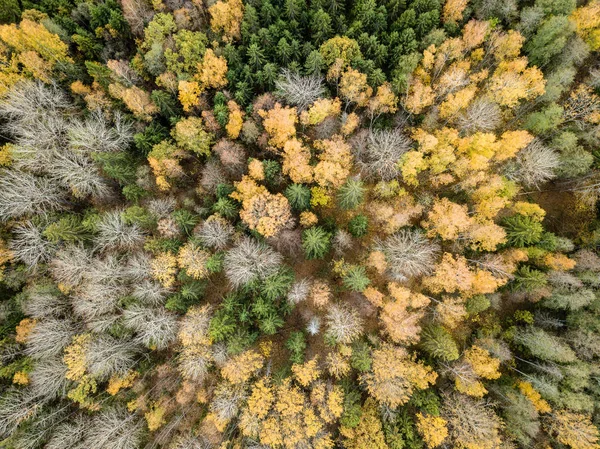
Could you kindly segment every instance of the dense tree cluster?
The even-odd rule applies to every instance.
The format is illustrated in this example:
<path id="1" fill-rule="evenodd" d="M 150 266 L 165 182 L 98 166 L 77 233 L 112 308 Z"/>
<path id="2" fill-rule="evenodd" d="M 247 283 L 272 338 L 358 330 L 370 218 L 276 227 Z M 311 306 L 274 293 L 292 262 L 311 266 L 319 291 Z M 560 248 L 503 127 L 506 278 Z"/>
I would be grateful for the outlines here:
<path id="1" fill-rule="evenodd" d="M 600 58 L 600 2 L 565 0 L 406 0 L 0 0 L 0 446 L 12 449 L 409 449 L 600 448 Z"/>

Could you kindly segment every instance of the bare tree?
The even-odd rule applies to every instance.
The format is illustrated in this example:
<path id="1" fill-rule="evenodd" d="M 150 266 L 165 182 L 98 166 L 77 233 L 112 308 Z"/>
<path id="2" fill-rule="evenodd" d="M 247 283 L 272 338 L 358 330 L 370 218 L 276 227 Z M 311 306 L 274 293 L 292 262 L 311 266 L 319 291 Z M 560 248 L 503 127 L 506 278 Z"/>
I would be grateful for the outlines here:
<path id="1" fill-rule="evenodd" d="M 528 145 L 518 153 L 514 162 L 507 165 L 506 176 L 510 179 L 521 183 L 526 187 L 530 187 L 537 188 L 546 182 L 556 177 L 556 170 L 560 164 L 559 154 L 554 150 L 544 145 L 541 140 L 536 138 Z"/>
<path id="2" fill-rule="evenodd" d="M 98 234 L 96 238 L 96 245 L 99 250 L 116 249 L 130 250 L 142 244 L 144 239 L 142 230 L 135 224 L 127 224 L 123 218 L 121 211 L 116 210 L 105 213 L 97 225 Z"/>
<path id="3" fill-rule="evenodd" d="M 137 449 L 140 445 L 142 441 L 144 424 L 134 415 L 127 412 L 125 408 L 117 407 L 104 409 L 93 417 L 91 422 L 85 433 L 85 438 L 82 447 L 92 448 L 113 449 Z"/>
<path id="4" fill-rule="evenodd" d="M 27 265 L 30 270 L 36 269 L 39 264 L 48 262 L 53 256 L 56 249 L 56 245 L 48 241 L 43 235 L 41 229 L 30 221 L 27 221 L 13 228 L 12 239 L 9 244 L 9 247 L 16 259 Z"/>
<path id="5" fill-rule="evenodd" d="M 235 385 L 221 384 L 216 390 L 209 407 L 211 411 L 217 416 L 219 420 L 226 422 L 237 416 L 241 406 L 247 395 L 244 385 Z"/>
<path id="6" fill-rule="evenodd" d="M 169 292 L 170 291 L 166 289 L 160 284 L 150 280 L 144 280 L 134 285 L 131 295 L 142 302 L 149 305 L 161 305 Z"/>
<path id="7" fill-rule="evenodd" d="M 315 316 L 310 319 L 306 327 L 306 330 L 309 335 L 316 335 L 320 332 L 321 326 L 321 322 L 320 318 Z"/>
<path id="8" fill-rule="evenodd" d="M 148 347 L 155 346 L 157 350 L 162 350 L 168 347 L 171 343 L 175 341 L 177 332 L 177 321 L 174 315 L 161 308 L 149 308 L 137 305 L 135 305 L 125 310 L 123 316 L 125 325 L 137 333 L 135 340 L 139 343 Z"/>
<path id="9" fill-rule="evenodd" d="M 131 142 L 133 138 L 132 125 L 129 121 L 124 119 L 120 113 L 115 113 L 112 125 L 109 123 L 105 115 L 102 111 L 98 110 L 88 116 L 84 121 L 78 120 L 73 120 L 69 125 L 68 133 L 70 146 L 76 150 L 81 150 L 88 153 L 93 152 L 112 152 L 125 150 Z"/>
<path id="10" fill-rule="evenodd" d="M 480 99 L 473 102 L 461 116 L 457 120 L 458 127 L 463 131 L 469 133 L 473 133 L 479 131 L 487 132 L 495 130 L 499 125 L 501 121 L 501 112 L 499 106 L 490 100 Z"/>
<path id="11" fill-rule="evenodd" d="M 236 288 L 248 283 L 256 278 L 263 279 L 276 272 L 283 260 L 282 256 L 266 245 L 248 237 L 244 237 L 237 245 L 226 253 L 224 262 L 225 272 L 229 280 Z"/>
<path id="12" fill-rule="evenodd" d="M 347 307 L 338 305 L 333 305 L 328 311 L 325 319 L 327 328 L 326 336 L 332 338 L 337 342 L 342 344 L 346 344 L 350 343 L 359 337 L 363 331 L 363 323 L 361 318 L 359 317 L 358 312 Z"/>
<path id="13" fill-rule="evenodd" d="M 311 288 L 311 282 L 308 278 L 303 278 L 293 284 L 288 293 L 287 298 L 288 302 L 295 305 L 305 300 L 308 296 L 310 292 Z"/>
<path id="14" fill-rule="evenodd" d="M 98 317 L 102 315 L 109 314 L 115 311 L 119 300 L 125 294 L 127 290 L 123 285 L 102 283 L 90 282 L 81 285 L 71 298 L 74 313 L 86 320 L 90 320 Z"/>
<path id="15" fill-rule="evenodd" d="M 169 449 L 212 449 L 213 445 L 201 435 L 185 434 L 187 435 L 181 435 L 174 439 L 172 443 L 169 447 Z"/>
<path id="16" fill-rule="evenodd" d="M 126 374 L 136 363 L 135 355 L 140 351 L 135 342 L 125 339 L 119 339 L 104 334 L 95 337 L 90 343 L 86 356 L 87 367 L 90 374 L 101 381 L 108 380 L 113 374 L 122 375 Z"/>
<path id="17" fill-rule="evenodd" d="M 30 382 L 29 387 L 35 397 L 43 397 L 50 400 L 66 396 L 68 390 L 69 382 L 65 376 L 67 372 L 67 367 L 63 362 L 61 358 L 57 357 L 55 358 L 49 358 L 37 361 L 33 369 L 29 374 L 29 378 Z"/>
<path id="18" fill-rule="evenodd" d="M 332 242 L 332 246 L 334 250 L 337 254 L 342 254 L 346 251 L 352 247 L 353 241 L 352 235 L 348 232 L 342 229 L 338 229 L 335 234 Z"/>
<path id="19" fill-rule="evenodd" d="M 226 220 L 214 214 L 202 223 L 195 233 L 200 239 L 202 243 L 210 248 L 220 250 L 225 248 L 229 243 L 235 231 L 232 225 Z"/>
<path id="20" fill-rule="evenodd" d="M 352 143 L 358 167 L 367 179 L 389 181 L 397 177 L 400 173 L 398 163 L 403 154 L 410 150 L 412 142 L 409 138 L 402 134 L 400 129 L 389 130 L 363 131 L 359 133 L 352 139 Z"/>
<path id="21" fill-rule="evenodd" d="M 166 218 L 174 211 L 177 206 L 177 201 L 174 197 L 168 196 L 169 197 L 157 198 L 153 198 L 146 203 L 147 210 L 152 214 L 158 219 Z"/>
<path id="22" fill-rule="evenodd" d="M 72 287 L 76 286 L 82 281 L 92 262 L 92 258 L 91 253 L 82 246 L 70 245 L 61 249 L 56 253 L 56 257 L 50 262 L 50 271 L 57 283 L 61 283 L 67 286 Z"/>
<path id="23" fill-rule="evenodd" d="M 26 215 L 44 213 L 61 210 L 64 206 L 64 191 L 51 180 L 43 177 L 38 177 L 22 171 L 14 170 L 4 170 L 0 175 L 0 208 L 0 220 L 4 221 Z"/>
<path id="24" fill-rule="evenodd" d="M 203 188 L 210 192 L 214 191 L 219 184 L 223 183 L 227 183 L 227 177 L 220 162 L 215 158 L 210 158 L 207 162 L 201 171 L 201 178 L 200 183 Z"/>
<path id="25" fill-rule="evenodd" d="M 86 433 L 90 426 L 90 418 L 86 416 L 78 414 L 68 420 L 62 422 L 55 427 L 49 439 L 44 448 L 47 449 L 77 449 L 81 448 L 80 442 L 84 439 Z"/>
<path id="26" fill-rule="evenodd" d="M 47 317 L 59 317 L 66 313 L 68 309 L 68 303 L 64 297 L 50 292 L 39 287 L 27 292 L 27 299 L 22 303 L 21 307 L 24 313 L 33 318 L 39 319 Z"/>
<path id="27" fill-rule="evenodd" d="M 50 115 L 61 115 L 72 110 L 72 105 L 66 94 L 57 85 L 47 85 L 40 81 L 23 81 L 13 88 L 4 96 L 0 102 L 0 114 L 6 117 L 16 124 L 10 129 L 19 129 L 19 126 L 26 122 L 39 121 Z"/>
<path id="28" fill-rule="evenodd" d="M 276 82 L 276 95 L 285 99 L 288 104 L 295 106 L 301 111 L 305 109 L 312 103 L 324 95 L 325 91 L 323 79 L 320 75 L 303 76 L 296 72 L 285 69 L 281 72 L 279 79 Z"/>
<path id="29" fill-rule="evenodd" d="M 388 273 L 391 278 L 397 280 L 402 281 L 408 278 L 430 273 L 432 271 L 434 263 L 440 251 L 439 245 L 427 239 L 423 233 L 415 230 L 400 230 L 400 231 L 386 238 L 385 240 L 377 242 L 376 249 L 384 253 L 388 264 Z"/>
<path id="30" fill-rule="evenodd" d="M 84 154 L 67 151 L 56 153 L 53 163 L 49 170 L 51 179 L 63 186 L 70 189 L 74 196 L 80 198 L 84 198 L 89 196 L 99 200 L 104 200 L 108 198 L 112 191 L 107 181 L 101 174 L 98 166 L 89 157 Z"/>
<path id="31" fill-rule="evenodd" d="M 66 346 L 70 344 L 72 336 L 76 333 L 76 327 L 74 323 L 66 319 L 49 318 L 36 323 L 33 329 L 29 334 L 27 338 L 27 344 L 25 352 L 27 355 L 35 359 L 43 359 L 58 356 Z"/>

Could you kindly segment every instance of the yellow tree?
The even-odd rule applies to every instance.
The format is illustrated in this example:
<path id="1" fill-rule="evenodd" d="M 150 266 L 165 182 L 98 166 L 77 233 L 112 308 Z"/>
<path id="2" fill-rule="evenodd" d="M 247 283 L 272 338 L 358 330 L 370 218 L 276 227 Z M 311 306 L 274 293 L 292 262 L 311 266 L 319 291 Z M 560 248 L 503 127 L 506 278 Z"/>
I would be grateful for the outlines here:
<path id="1" fill-rule="evenodd" d="M 353 160 L 351 152 L 351 147 L 339 136 L 335 136 L 331 139 L 318 141 L 314 143 L 315 148 L 320 150 L 318 157 L 319 161 L 314 168 L 314 176 L 315 180 L 320 186 L 328 188 L 339 188 L 346 180 L 349 175 Z"/>
<path id="2" fill-rule="evenodd" d="M 207 49 L 204 55 L 202 62 L 198 63 L 197 69 L 197 73 L 194 78 L 199 84 L 202 89 L 206 89 L 210 88 L 219 89 L 227 85 L 228 82 L 226 76 L 228 68 L 225 58 L 216 55 L 212 49 Z"/>
<path id="3" fill-rule="evenodd" d="M 448 435 L 447 423 L 446 420 L 438 416 L 424 415 L 421 413 L 417 413 L 417 429 L 422 436 L 424 441 L 430 449 L 438 446 L 445 440 Z"/>
<path id="4" fill-rule="evenodd" d="M 366 106 L 372 94 L 372 89 L 367 82 L 367 76 L 357 70 L 351 68 L 348 69 L 342 74 L 339 87 L 341 97 L 350 103 L 356 103 L 358 107 Z"/>
<path id="5" fill-rule="evenodd" d="M 244 12 L 242 0 L 219 0 L 208 9 L 211 17 L 211 29 L 215 32 L 222 32 L 224 41 L 230 42 L 240 38 L 240 27 Z"/>
<path id="6" fill-rule="evenodd" d="M 296 135 L 296 128 L 295 126 L 298 120 L 296 109 L 288 107 L 283 107 L 277 102 L 274 107 L 268 111 L 259 110 L 259 114 L 263 117 L 263 125 L 270 138 L 269 143 L 279 149 L 283 148 L 286 142 Z"/>
<path id="7" fill-rule="evenodd" d="M 548 430 L 555 435 L 559 442 L 573 449 L 596 449 L 600 448 L 599 442 L 600 436 L 598 429 L 591 421 L 591 416 L 566 410 L 562 410 L 552 414 L 547 423 Z"/>
<path id="8" fill-rule="evenodd" d="M 418 341 L 421 328 L 418 323 L 425 313 L 424 308 L 429 304 L 430 300 L 423 295 L 409 291 L 409 289 L 396 284 L 390 284 L 388 288 L 394 300 L 385 302 L 381 310 L 380 319 L 383 324 L 385 331 L 395 343 L 413 344 Z"/>

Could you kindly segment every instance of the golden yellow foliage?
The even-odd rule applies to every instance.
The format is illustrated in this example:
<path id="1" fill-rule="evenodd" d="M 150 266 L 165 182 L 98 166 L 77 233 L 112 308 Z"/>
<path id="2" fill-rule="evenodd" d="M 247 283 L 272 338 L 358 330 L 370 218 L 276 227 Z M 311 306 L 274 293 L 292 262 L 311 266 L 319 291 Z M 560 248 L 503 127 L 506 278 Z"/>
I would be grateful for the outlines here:
<path id="1" fill-rule="evenodd" d="M 13 145 L 11 144 L 5 144 L 1 146 L 0 147 L 0 167 L 4 166 L 5 167 L 10 166 L 12 162 L 12 154 L 11 156 Z"/>
<path id="2" fill-rule="evenodd" d="M 149 431 L 154 431 L 158 429 L 166 423 L 165 418 L 166 410 L 165 406 L 158 402 L 151 404 L 149 411 L 144 414 L 148 427 Z"/>
<path id="3" fill-rule="evenodd" d="M 206 263 L 210 257 L 210 253 L 202 249 L 196 245 L 192 241 L 188 241 L 185 245 L 180 248 L 177 258 L 177 261 L 180 268 L 185 269 L 187 274 L 194 279 L 201 279 L 206 277 L 209 273 L 206 267 Z"/>
<path id="4" fill-rule="evenodd" d="M 594 51 L 600 49 L 600 1 L 595 0 L 586 5 L 579 7 L 571 14 L 570 19 L 574 23 L 577 34 L 589 45 L 591 50 Z"/>
<path id="5" fill-rule="evenodd" d="M 468 213 L 467 206 L 452 202 L 446 198 L 436 199 L 428 215 L 427 220 L 422 222 L 422 226 L 429 231 L 427 235 L 431 237 L 438 235 L 445 240 L 455 240 L 470 227 L 472 223 Z"/>
<path id="6" fill-rule="evenodd" d="M 16 372 L 15 372 L 12 379 L 12 383 L 18 385 L 28 385 L 30 381 L 27 372 L 23 371 L 18 371 Z"/>
<path id="7" fill-rule="evenodd" d="M 340 80 L 339 89 L 341 97 L 350 103 L 356 103 L 358 107 L 366 106 L 373 92 L 371 87 L 367 84 L 367 76 L 357 70 L 350 68 L 343 73 Z"/>
<path id="8" fill-rule="evenodd" d="M 265 176 L 263 163 L 257 159 L 251 159 L 248 164 L 248 173 L 251 178 L 257 181 L 264 180 Z"/>
<path id="9" fill-rule="evenodd" d="M 260 110 L 259 111 L 260 116 L 263 117 L 263 125 L 270 138 L 269 143 L 277 148 L 283 148 L 287 141 L 296 135 L 296 128 L 295 126 L 298 120 L 296 109 L 288 107 L 283 107 L 277 102 L 274 107 L 268 111 Z"/>
<path id="10" fill-rule="evenodd" d="M 536 409 L 540 413 L 550 413 L 552 410 L 549 404 L 541 397 L 540 393 L 535 390 L 531 383 L 524 381 L 518 381 L 517 385 L 522 394 L 526 396 L 532 403 Z"/>
<path id="11" fill-rule="evenodd" d="M 317 224 L 318 222 L 318 217 L 312 212 L 308 211 L 304 211 L 300 213 L 299 220 L 300 225 L 307 228 Z"/>
<path id="12" fill-rule="evenodd" d="M 147 91 L 143 90 L 136 86 L 126 87 L 117 83 L 109 84 L 109 94 L 115 98 L 122 100 L 130 111 L 137 117 L 145 121 L 152 121 L 152 116 L 158 112 L 158 108 L 151 99 L 150 95 Z"/>
<path id="13" fill-rule="evenodd" d="M 232 100 L 228 100 L 229 117 L 228 122 L 226 126 L 226 130 L 228 135 L 231 139 L 237 139 L 241 131 L 243 125 L 243 121 L 244 113 L 236 102 Z"/>
<path id="14" fill-rule="evenodd" d="M 135 371 L 130 371 L 124 375 L 113 374 L 109 380 L 108 387 L 107 385 L 106 391 L 112 396 L 116 395 L 120 390 L 131 387 L 133 384 L 134 380 L 138 377 L 139 373 Z"/>
<path id="15" fill-rule="evenodd" d="M 356 113 L 352 112 L 346 116 L 342 126 L 341 131 L 342 135 L 347 136 L 353 133 L 360 124 L 360 117 Z"/>
<path id="16" fill-rule="evenodd" d="M 344 448 L 349 449 L 388 449 L 386 442 L 381 420 L 379 416 L 376 402 L 372 398 L 368 398 L 365 402 L 362 409 L 360 420 L 357 426 L 353 428 L 344 426 L 340 427 L 340 432 L 344 438 Z"/>
<path id="17" fill-rule="evenodd" d="M 322 98 L 315 101 L 308 110 L 301 113 L 300 120 L 303 125 L 316 125 L 320 123 L 328 117 L 339 115 L 341 112 L 341 102 L 338 98 L 332 99 Z"/>
<path id="18" fill-rule="evenodd" d="M 372 116 L 384 113 L 395 113 L 397 110 L 398 99 L 393 92 L 390 84 L 386 82 L 378 87 L 376 93 L 368 102 L 368 108 Z"/>
<path id="19" fill-rule="evenodd" d="M 445 440 L 448 435 L 447 422 L 441 417 L 428 415 L 424 415 L 420 412 L 416 414 L 417 420 L 417 428 L 428 448 L 433 448 L 438 446 Z"/>
<path id="20" fill-rule="evenodd" d="M 197 68 L 198 72 L 193 79 L 197 80 L 202 90 L 210 88 L 219 89 L 227 85 L 228 82 L 226 76 L 228 68 L 225 58 L 216 55 L 212 49 L 207 49 L 204 55 L 202 62 L 199 63 Z M 229 0 L 233 2 L 238 0 Z"/>
<path id="21" fill-rule="evenodd" d="M 189 81 L 181 80 L 178 84 L 178 96 L 179 100 L 183 107 L 184 111 L 188 112 L 200 104 L 199 97 L 202 91 L 199 83 L 195 81 Z"/>
<path id="22" fill-rule="evenodd" d="M 264 364 L 264 359 L 262 355 L 252 350 L 248 350 L 229 359 L 225 365 L 221 368 L 221 373 L 224 378 L 233 384 L 243 383 L 249 380 Z"/>
<path id="23" fill-rule="evenodd" d="M 545 265 L 552 270 L 561 271 L 568 271 L 573 269 L 576 265 L 576 261 L 563 254 L 559 253 L 549 253 L 544 256 L 543 261 L 544 265 Z"/>
<path id="24" fill-rule="evenodd" d="M 418 293 L 411 292 L 411 290 L 396 284 L 390 284 L 388 287 L 395 301 L 387 301 L 383 306 L 380 316 L 385 331 L 395 343 L 412 344 L 418 342 L 421 329 L 418 323 L 425 313 L 425 311 L 421 309 L 429 304 L 429 299 Z"/>
<path id="25" fill-rule="evenodd" d="M 177 258 L 172 254 L 168 252 L 163 252 L 156 256 L 151 262 L 152 277 L 160 282 L 164 287 L 169 288 L 173 286 L 176 282 L 177 264 Z"/>
<path id="26" fill-rule="evenodd" d="M 446 0 L 443 10 L 443 22 L 457 22 L 463 19 L 463 12 L 467 5 L 468 0 Z"/>
<path id="27" fill-rule="evenodd" d="M 240 37 L 240 27 L 244 11 L 242 0 L 219 0 L 208 9 L 211 17 L 211 29 L 216 32 L 222 32 L 224 41 L 230 42 Z"/>
<path id="28" fill-rule="evenodd" d="M 86 369 L 86 355 L 88 347 L 91 342 L 91 335 L 86 333 L 74 336 L 70 345 L 65 348 L 64 353 L 63 360 L 68 369 L 65 377 L 70 380 L 79 381 L 84 378 Z"/>
<path id="29" fill-rule="evenodd" d="M 249 198 L 249 199 L 244 201 L 242 210 L 240 212 L 240 218 L 248 225 L 250 229 L 255 230 L 265 237 L 271 237 L 277 234 L 282 229 L 289 224 L 292 218 L 291 210 L 288 199 L 280 193 L 274 195 L 266 191 Z"/>
<path id="30" fill-rule="evenodd" d="M 36 319 L 26 318 L 22 320 L 18 324 L 15 329 L 16 334 L 15 337 L 15 341 L 22 344 L 27 343 L 28 337 L 35 327 L 37 323 Z"/>
<path id="31" fill-rule="evenodd" d="M 318 155 L 319 161 L 314 169 L 314 177 L 319 186 L 329 188 L 339 188 L 346 180 L 350 173 L 353 161 L 351 151 L 351 147 L 339 136 L 334 136 L 332 139 L 316 141 L 313 145 L 321 151 Z"/>
<path id="32" fill-rule="evenodd" d="M 299 140 L 295 139 L 291 139 L 284 143 L 283 152 L 282 169 L 283 173 L 289 176 L 294 183 L 310 183 L 313 179 L 313 169 L 309 164 L 311 156 L 310 151 L 307 147 L 303 146 Z"/>
<path id="33" fill-rule="evenodd" d="M 303 364 L 292 364 L 292 372 L 296 380 L 300 385 L 304 387 L 308 387 L 312 382 L 318 379 L 320 375 L 320 371 L 318 367 L 317 361 L 317 357 L 315 357 Z"/>
<path id="34" fill-rule="evenodd" d="M 589 415 L 574 412 L 566 410 L 561 410 L 553 414 L 548 426 L 550 431 L 555 434 L 558 441 L 563 444 L 568 446 L 572 449 L 596 449 L 600 448 L 598 443 L 600 436 L 598 428 L 593 424 Z"/>

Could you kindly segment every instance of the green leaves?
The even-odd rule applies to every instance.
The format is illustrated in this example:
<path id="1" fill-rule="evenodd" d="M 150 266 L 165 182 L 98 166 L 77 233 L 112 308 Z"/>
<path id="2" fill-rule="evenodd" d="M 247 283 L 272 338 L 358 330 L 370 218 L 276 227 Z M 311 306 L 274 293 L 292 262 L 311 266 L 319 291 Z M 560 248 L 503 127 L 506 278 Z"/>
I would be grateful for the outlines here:
<path id="1" fill-rule="evenodd" d="M 331 234 L 322 228 L 317 226 L 304 230 L 302 236 L 302 245 L 307 259 L 321 259 L 329 252 L 331 245 Z"/>

